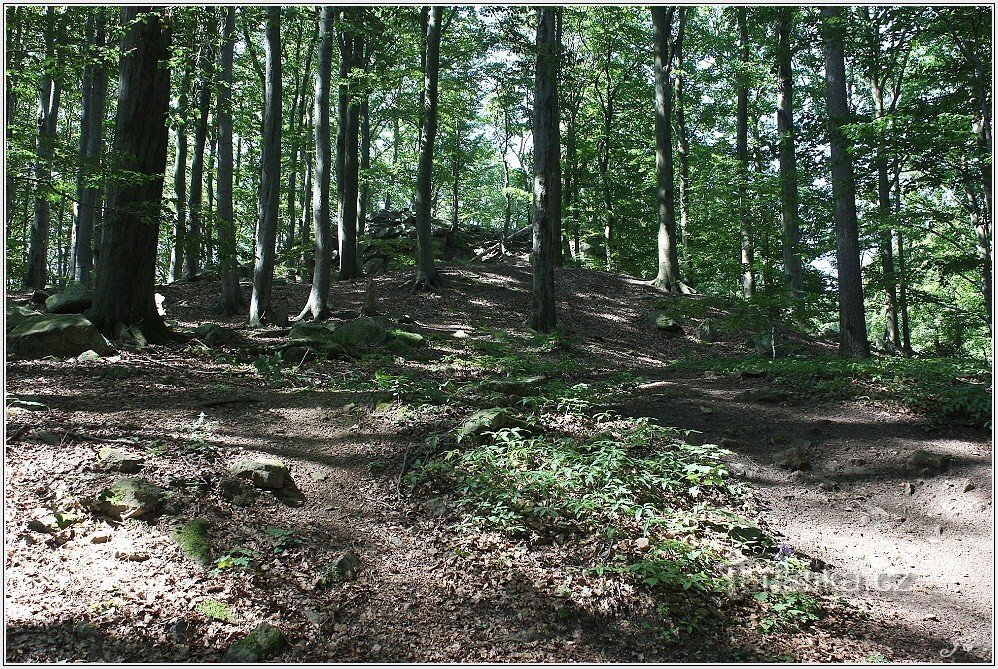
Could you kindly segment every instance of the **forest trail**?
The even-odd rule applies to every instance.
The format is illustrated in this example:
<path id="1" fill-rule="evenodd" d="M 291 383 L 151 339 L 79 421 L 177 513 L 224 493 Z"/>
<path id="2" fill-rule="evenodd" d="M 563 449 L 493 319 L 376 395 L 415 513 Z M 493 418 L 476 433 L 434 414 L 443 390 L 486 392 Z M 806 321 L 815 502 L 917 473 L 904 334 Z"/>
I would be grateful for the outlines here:
<path id="1" fill-rule="evenodd" d="M 662 337 L 646 321 L 652 304 L 663 298 L 635 279 L 586 270 L 559 271 L 559 317 L 585 365 L 576 378 L 593 382 L 622 369 L 642 375 L 637 390 L 607 403 L 622 415 L 655 417 L 663 424 L 693 430 L 733 451 L 731 471 L 748 485 L 761 524 L 797 553 L 826 563 L 833 581 L 913 573 L 910 591 L 839 592 L 849 603 L 808 631 L 758 635 L 722 610 L 720 626 L 676 640 L 657 633 L 637 594 L 625 584 L 605 597 L 635 604 L 598 615 L 558 593 L 578 556 L 571 538 L 527 544 L 496 532 L 453 529 L 454 513 L 441 497 L 414 494 L 400 476 L 432 426 L 453 426 L 464 412 L 452 394 L 426 416 L 406 408 L 404 379 L 416 379 L 447 389 L 474 372 L 436 363 L 474 354 L 467 342 L 483 341 L 494 331 L 520 332 L 529 301 L 529 268 L 518 262 L 480 267 L 446 266 L 450 289 L 442 296 L 410 296 L 399 271 L 378 278 L 382 314 L 408 315 L 427 330 L 446 333 L 423 359 L 407 362 L 415 376 L 386 375 L 376 388 L 356 382 L 354 364 L 331 360 L 287 372 L 286 383 L 264 383 L 247 358 L 189 345 L 123 353 L 119 362 L 14 361 L 7 364 L 9 394 L 46 405 L 45 411 L 8 408 L 5 506 L 8 661 L 218 661 L 227 646 L 262 620 L 273 620 L 290 640 L 278 661 L 535 661 L 589 662 L 790 659 L 801 661 L 862 661 L 871 657 L 938 662 L 954 644 L 962 646 L 951 659 L 990 660 L 991 582 L 979 576 L 992 572 L 991 444 L 981 428 L 927 426 L 920 416 L 867 401 L 790 397 L 771 403 L 747 400 L 742 393 L 770 387 L 766 378 L 669 369 L 673 359 L 744 356 L 744 334 L 723 335 L 709 347 L 683 337 Z M 29 518 L 61 499 L 82 496 L 112 479 L 93 464 L 102 444 L 66 434 L 138 439 L 148 455 L 143 475 L 177 492 L 175 518 L 108 526 L 89 518 L 50 537 L 25 529 Z M 226 503 L 213 491 L 228 462 L 241 455 L 276 457 L 286 463 L 296 490 L 282 497 L 265 493 L 249 508 Z M 212 576 L 189 561 L 170 537 L 170 528 L 193 517 L 209 518 L 217 546 L 243 546 L 253 551 L 253 573 L 229 569 Z M 192 328 L 215 300 L 216 282 L 162 286 L 168 319 Z M 345 550 L 357 554 L 357 580 L 317 588 L 315 575 Z M 952 455 L 949 471 L 929 477 L 911 472 L 906 460 L 917 448 Z M 790 474 L 772 462 L 791 443 L 809 457 L 809 471 Z M 334 285 L 334 304 L 356 311 L 364 297 L 361 283 Z M 307 285 L 275 286 L 277 302 L 291 311 L 304 301 Z M 225 603 L 230 620 L 213 619 L 196 612 L 207 599 Z M 249 346 L 260 342 L 249 329 L 240 331 Z M 240 328 L 237 318 L 215 322 Z"/>

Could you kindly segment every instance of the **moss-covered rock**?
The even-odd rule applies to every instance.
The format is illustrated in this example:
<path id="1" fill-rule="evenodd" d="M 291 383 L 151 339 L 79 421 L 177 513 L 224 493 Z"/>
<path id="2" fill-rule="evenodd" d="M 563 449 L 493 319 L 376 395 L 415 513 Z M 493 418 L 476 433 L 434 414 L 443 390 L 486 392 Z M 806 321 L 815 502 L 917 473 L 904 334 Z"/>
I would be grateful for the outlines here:
<path id="1" fill-rule="evenodd" d="M 104 447 L 98 452 L 99 467 L 107 471 L 115 471 L 125 473 L 137 473 L 144 465 L 144 458 L 136 454 L 128 452 L 118 448 L 112 447 Z"/>
<path id="2" fill-rule="evenodd" d="M 223 498 L 231 502 L 237 506 L 247 507 L 252 505 L 258 497 L 258 493 L 256 489 L 239 478 L 225 477 L 219 483 L 219 490 Z"/>
<path id="3" fill-rule="evenodd" d="M 501 408 L 493 408 L 475 411 L 462 425 L 458 432 L 458 441 L 481 438 L 486 433 L 511 428 L 518 428 L 526 432 L 530 429 L 528 424 L 514 415 L 508 410 Z"/>
<path id="4" fill-rule="evenodd" d="M 8 301 L 5 306 L 6 318 L 6 334 L 8 334 L 13 330 L 26 322 L 33 321 L 44 318 L 45 315 L 24 306 L 14 304 Z"/>
<path id="5" fill-rule="evenodd" d="M 694 338 L 700 343 L 710 343 L 716 341 L 717 334 L 710 319 L 706 319 L 694 328 Z"/>
<path id="6" fill-rule="evenodd" d="M 258 662 L 273 656 L 285 646 L 286 642 L 284 635 L 280 630 L 266 622 L 262 622 L 245 637 L 233 643 L 229 648 L 221 661 L 228 663 L 251 663 Z"/>
<path id="7" fill-rule="evenodd" d="M 811 460 L 804 450 L 796 447 L 793 447 L 776 452 L 773 457 L 773 464 L 779 468 L 791 471 L 805 471 L 811 469 Z"/>
<path id="8" fill-rule="evenodd" d="M 77 283 L 69 283 L 61 293 L 52 295 L 45 300 L 46 312 L 54 314 L 80 314 L 86 312 L 92 305 L 92 295 L 90 291 L 85 285 Z"/>
<path id="9" fill-rule="evenodd" d="M 539 390 L 548 380 L 542 376 L 524 376 L 520 377 L 501 377 L 486 381 L 483 385 L 484 390 L 500 393 L 506 395 L 512 395 L 520 397 L 526 397 L 538 394 Z"/>
<path id="10" fill-rule="evenodd" d="M 196 328 L 194 332 L 194 337 L 206 345 L 212 347 L 237 344 L 239 341 L 239 335 L 232 329 L 212 323 L 203 323 Z"/>
<path id="11" fill-rule="evenodd" d="M 210 564 L 211 547 L 209 537 L 210 522 L 202 518 L 195 518 L 173 532 L 173 538 L 179 545 L 186 556 L 199 564 L 206 566 Z"/>
<path id="12" fill-rule="evenodd" d="M 331 331 L 332 340 L 348 352 L 362 352 L 386 343 L 390 337 L 388 321 L 380 317 L 360 316 L 359 317 L 336 325 Z"/>
<path id="13" fill-rule="evenodd" d="M 280 490 L 291 479 L 286 466 L 281 460 L 258 458 L 245 458 L 237 461 L 227 469 L 230 476 L 249 481 L 256 487 L 272 490 Z"/>
<path id="14" fill-rule="evenodd" d="M 932 474 L 944 472 L 949 468 L 950 460 L 950 455 L 933 453 L 922 449 L 919 449 L 912 453 L 908 460 L 909 466 L 913 469 L 926 474 Z"/>
<path id="15" fill-rule="evenodd" d="M 666 334 L 673 335 L 681 334 L 683 330 L 683 326 L 681 320 L 662 310 L 655 310 L 649 315 L 649 319 L 657 330 Z"/>
<path id="16" fill-rule="evenodd" d="M 355 580 L 360 567 L 360 561 L 357 555 L 352 551 L 347 550 L 339 555 L 326 565 L 319 577 L 316 579 L 315 586 L 317 590 L 335 583 L 347 582 Z"/>
<path id="17" fill-rule="evenodd" d="M 144 518 L 152 516 L 161 511 L 167 497 L 165 490 L 143 479 L 136 477 L 124 477 L 117 480 L 111 487 L 100 492 L 91 506 L 96 512 L 116 520 L 123 520 L 129 518 Z"/>
<path id="18" fill-rule="evenodd" d="M 391 335 L 395 341 L 409 348 L 418 348 L 424 346 L 426 341 L 424 336 L 418 333 L 399 329 L 391 330 Z"/>
<path id="19" fill-rule="evenodd" d="M 29 358 L 52 356 L 61 358 L 75 357 L 88 350 L 92 350 L 100 355 L 110 355 L 113 350 L 108 342 L 90 321 L 78 314 L 39 314 L 23 317 L 18 325 L 8 333 L 8 347 L 18 356 Z"/>

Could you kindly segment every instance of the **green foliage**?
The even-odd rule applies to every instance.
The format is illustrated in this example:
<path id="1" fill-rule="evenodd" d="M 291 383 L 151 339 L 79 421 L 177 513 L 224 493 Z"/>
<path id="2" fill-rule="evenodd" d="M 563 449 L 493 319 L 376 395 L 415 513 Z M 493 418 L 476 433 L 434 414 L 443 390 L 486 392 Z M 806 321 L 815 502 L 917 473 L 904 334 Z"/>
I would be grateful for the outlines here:
<path id="1" fill-rule="evenodd" d="M 234 617 L 228 607 L 222 602 L 218 600 L 209 598 L 201 601 L 195 606 L 195 610 L 210 619 L 225 622 L 232 622 Z"/>
<path id="2" fill-rule="evenodd" d="M 260 354 L 253 363 L 258 375 L 269 385 L 276 385 L 280 384 L 284 376 L 284 364 L 281 351 L 278 351 L 271 355 Z"/>
<path id="3" fill-rule="evenodd" d="M 209 537 L 210 522 L 202 518 L 195 518 L 173 533 L 173 538 L 180 546 L 186 556 L 202 565 L 210 564 L 211 547 Z"/>
<path id="4" fill-rule="evenodd" d="M 749 369 L 764 369 L 773 384 L 790 388 L 803 394 L 829 398 L 842 397 L 865 397 L 912 408 L 924 413 L 937 422 L 958 421 L 986 427 L 991 424 L 992 372 L 986 363 L 966 359 L 879 357 L 858 361 L 829 356 L 808 359 L 788 358 L 775 360 L 753 356 L 734 360 L 718 359 L 703 361 L 684 360 L 673 364 L 672 369 L 709 369 L 720 372 L 736 373 Z"/>
<path id="5" fill-rule="evenodd" d="M 209 573 L 210 576 L 217 576 L 228 570 L 246 570 L 251 568 L 258 555 L 254 550 L 241 546 L 237 546 L 215 560 L 215 566 Z"/>
<path id="6" fill-rule="evenodd" d="M 791 629 L 798 629 L 809 626 L 820 619 L 826 614 L 821 601 L 816 596 L 797 591 L 783 592 L 764 591 L 753 595 L 756 600 L 764 605 L 768 613 L 760 622 L 758 627 L 761 632 L 765 634 Z"/>
<path id="7" fill-rule="evenodd" d="M 273 544 L 274 552 L 280 554 L 285 552 L 302 544 L 302 540 L 296 536 L 294 531 L 278 527 L 270 526 L 265 529 L 266 534 Z"/>

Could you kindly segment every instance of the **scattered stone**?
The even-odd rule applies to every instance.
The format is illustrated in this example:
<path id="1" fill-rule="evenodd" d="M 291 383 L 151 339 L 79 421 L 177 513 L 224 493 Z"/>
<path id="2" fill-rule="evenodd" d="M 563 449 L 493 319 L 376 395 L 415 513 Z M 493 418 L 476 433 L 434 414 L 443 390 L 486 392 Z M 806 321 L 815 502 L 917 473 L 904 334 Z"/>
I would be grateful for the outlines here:
<path id="1" fill-rule="evenodd" d="M 666 312 L 659 310 L 655 310 L 649 315 L 649 319 L 656 329 L 661 332 L 672 335 L 681 334 L 683 330 L 682 324 L 679 319 L 673 317 Z"/>
<path id="2" fill-rule="evenodd" d="M 297 365 L 317 360 L 319 356 L 314 350 L 305 346 L 294 346 L 284 349 L 283 359 L 288 362 Z"/>
<path id="3" fill-rule="evenodd" d="M 483 389 L 505 395 L 512 395 L 522 397 L 532 396 L 537 394 L 538 390 L 548 381 L 544 376 L 527 376 L 525 377 L 513 377 L 497 378 L 487 381 L 482 385 Z"/>
<path id="4" fill-rule="evenodd" d="M 122 520 L 130 518 L 148 517 L 155 514 L 161 510 L 166 500 L 166 491 L 162 488 L 137 477 L 124 477 L 119 479 L 109 488 L 101 491 L 92 506 L 95 511 L 116 520 Z"/>
<path id="5" fill-rule="evenodd" d="M 943 454 L 938 454 L 920 449 L 912 453 L 907 462 L 911 468 L 927 474 L 939 473 L 947 470 L 950 462 L 950 456 Z"/>
<path id="6" fill-rule="evenodd" d="M 331 335 L 333 342 L 339 345 L 349 353 L 359 353 L 387 342 L 390 336 L 387 322 L 384 318 L 365 316 L 359 317 L 342 323 L 334 327 L 331 331 Z"/>
<path id="7" fill-rule="evenodd" d="M 112 533 L 109 531 L 97 531 L 90 536 L 90 542 L 93 544 L 102 544 L 106 543 L 110 541 L 112 537 Z"/>
<path id="8" fill-rule="evenodd" d="M 400 329 L 395 329 L 390 332 L 397 343 L 398 342 L 409 348 L 417 348 L 423 346 L 426 341 L 425 337 L 421 334 Z"/>
<path id="9" fill-rule="evenodd" d="M 313 584 L 316 589 L 320 589 L 328 586 L 334 583 L 339 583 L 356 580 L 358 571 L 360 567 L 360 562 L 358 556 L 352 551 L 347 550 L 339 555 L 326 565 L 323 571 Z"/>
<path id="10" fill-rule="evenodd" d="M 86 351 L 91 350 L 101 355 L 109 355 L 113 350 L 108 342 L 90 321 L 78 314 L 42 314 L 23 319 L 8 335 L 8 347 L 18 356 L 28 358 L 37 358 L 49 356 L 60 358 L 75 357 Z"/>
<path id="11" fill-rule="evenodd" d="M 453 333 L 453 338 L 458 339 L 466 339 L 470 337 L 469 333 L 464 330 L 460 329 Z"/>
<path id="12" fill-rule="evenodd" d="M 272 656 L 281 650 L 286 642 L 283 632 L 266 622 L 262 622 L 245 637 L 233 643 L 222 658 L 223 663 L 255 663 Z"/>
<path id="13" fill-rule="evenodd" d="M 236 478 L 223 478 L 219 483 L 219 489 L 223 498 L 231 502 L 237 506 L 247 507 L 252 505 L 256 500 L 258 496 L 257 490 L 250 486 L 240 479 Z"/>
<path id="14" fill-rule="evenodd" d="M 314 321 L 300 320 L 294 323 L 288 336 L 290 340 L 318 346 L 327 346 L 332 344 L 331 331 L 326 325 Z"/>
<path id="15" fill-rule="evenodd" d="M 28 521 L 27 525 L 27 529 L 34 532 L 46 534 L 51 534 L 57 532 L 59 528 L 59 524 L 57 519 L 54 514 L 46 513 L 45 514 L 37 516 Z"/>
<path id="16" fill-rule="evenodd" d="M 139 551 L 132 551 L 120 550 L 115 552 L 115 558 L 121 560 L 136 562 L 141 562 L 148 561 L 151 556 L 147 553 Z"/>
<path id="17" fill-rule="evenodd" d="M 62 292 L 48 297 L 45 301 L 46 312 L 53 314 L 82 314 L 92 307 L 92 295 L 85 285 L 77 283 L 69 283 Z"/>
<path id="18" fill-rule="evenodd" d="M 77 362 L 97 362 L 101 360 L 102 356 L 95 351 L 91 349 L 80 354 L 77 358 Z"/>
<path id="19" fill-rule="evenodd" d="M 793 447 L 776 452 L 773 457 L 773 464 L 779 468 L 791 471 L 805 471 L 811 469 L 811 461 L 807 454 L 801 449 Z"/>
<path id="20" fill-rule="evenodd" d="M 741 372 L 740 375 L 743 378 L 763 378 L 767 376 L 767 371 L 762 369 L 746 369 Z"/>
<path id="21" fill-rule="evenodd" d="M 914 494 L 915 490 L 915 486 L 912 482 L 907 482 L 902 485 L 902 490 L 903 494 L 910 496 Z"/>
<path id="22" fill-rule="evenodd" d="M 635 542 L 635 546 L 638 550 L 643 551 L 648 549 L 650 543 L 648 537 L 640 537 Z"/>
<path id="23" fill-rule="evenodd" d="M 244 458 L 230 465 L 228 472 L 230 476 L 250 481 L 255 487 L 273 490 L 280 490 L 290 478 L 286 465 L 281 461 L 274 459 L 260 459 Z"/>
<path id="24" fill-rule="evenodd" d="M 962 492 L 965 493 L 975 490 L 976 486 L 969 479 L 965 479 L 962 484 Z"/>
<path id="25" fill-rule="evenodd" d="M 701 343 L 710 343 L 715 341 L 717 336 L 710 319 L 706 319 L 694 328 L 694 338 Z"/>
<path id="26" fill-rule="evenodd" d="M 62 442 L 62 437 L 49 431 L 38 431 L 31 435 L 33 439 L 52 446 L 59 446 Z"/>
<path id="27" fill-rule="evenodd" d="M 239 335 L 232 329 L 212 323 L 203 323 L 196 328 L 193 336 L 207 346 L 213 347 L 236 344 L 239 340 Z"/>
<path id="28" fill-rule="evenodd" d="M 48 406 L 42 403 L 33 401 L 18 399 L 10 399 L 6 405 L 8 409 L 12 408 L 30 411 L 45 411 L 50 410 Z"/>
<path id="29" fill-rule="evenodd" d="M 98 456 L 101 468 L 107 471 L 115 471 L 125 473 L 136 473 L 144 466 L 145 462 L 144 458 L 136 454 L 128 452 L 118 448 L 110 447 L 104 447 L 99 452 Z"/>
<path id="30" fill-rule="evenodd" d="M 480 410 L 471 415 L 464 423 L 460 429 L 458 435 L 459 442 L 466 439 L 480 437 L 486 433 L 508 428 L 519 428 L 526 431 L 529 427 L 525 422 L 519 419 L 503 408 L 493 408 Z"/>

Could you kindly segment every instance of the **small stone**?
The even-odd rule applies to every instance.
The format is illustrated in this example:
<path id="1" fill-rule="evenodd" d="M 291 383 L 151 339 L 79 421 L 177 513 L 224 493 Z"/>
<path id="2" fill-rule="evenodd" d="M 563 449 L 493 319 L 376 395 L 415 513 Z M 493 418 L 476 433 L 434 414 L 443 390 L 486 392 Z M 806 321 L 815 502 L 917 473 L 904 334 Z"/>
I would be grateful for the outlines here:
<path id="1" fill-rule="evenodd" d="M 92 506 L 95 511 L 117 520 L 123 520 L 129 518 L 147 517 L 155 514 L 161 510 L 166 500 L 166 490 L 137 477 L 123 477 L 115 482 L 111 487 L 102 491 L 93 502 Z"/>
<path id="2" fill-rule="evenodd" d="M 803 450 L 796 448 L 790 448 L 776 452 L 773 458 L 773 464 L 777 467 L 792 471 L 798 471 L 809 470 L 811 467 L 811 460 Z"/>
<path id="3" fill-rule="evenodd" d="M 355 580 L 360 566 L 360 562 L 358 556 L 352 551 L 349 550 L 342 553 L 332 560 L 325 568 L 322 573 L 315 581 L 314 586 L 317 590 L 328 586 L 333 583 L 338 583 Z"/>
<path id="4" fill-rule="evenodd" d="M 908 458 L 908 463 L 911 468 L 924 473 L 929 474 L 944 472 L 948 469 L 950 459 L 948 455 L 933 453 L 922 449 L 918 449 Z"/>
<path id="5" fill-rule="evenodd" d="M 635 546 L 637 549 L 642 551 L 647 549 L 649 546 L 649 539 L 646 537 L 642 537 L 635 540 Z"/>
<path id="6" fill-rule="evenodd" d="M 228 470 L 228 475 L 250 481 L 256 487 L 272 490 L 279 490 L 284 487 L 286 482 L 290 477 L 286 465 L 281 461 L 274 459 L 254 459 L 246 458 L 233 463 Z"/>
<path id="7" fill-rule="evenodd" d="M 55 516 L 51 514 L 47 514 L 31 519 L 27 524 L 27 528 L 34 532 L 50 534 L 55 532 L 59 529 L 57 520 Z"/>
<path id="8" fill-rule="evenodd" d="M 222 662 L 229 663 L 255 663 L 272 656 L 281 650 L 287 642 L 282 632 L 267 622 L 262 622 L 244 638 L 233 643 L 222 658 Z"/>
<path id="9" fill-rule="evenodd" d="M 460 330 L 455 331 L 452 336 L 456 339 L 466 339 L 470 337 L 470 335 L 466 331 L 458 329 Z"/>
<path id="10" fill-rule="evenodd" d="M 111 532 L 107 531 L 100 531 L 93 533 L 90 537 L 90 542 L 93 544 L 101 544 L 109 542 L 111 540 L 112 536 Z"/>
<path id="11" fill-rule="evenodd" d="M 57 446 L 61 444 L 62 439 L 59 435 L 46 431 L 33 432 L 32 437 L 36 440 L 50 445 Z"/>
<path id="12" fill-rule="evenodd" d="M 77 358 L 77 362 L 97 362 L 102 359 L 101 355 L 95 351 L 90 349 L 80 354 Z"/>
<path id="13" fill-rule="evenodd" d="M 107 471 L 116 471 L 124 473 L 135 473 L 142 469 L 145 462 L 144 458 L 136 454 L 127 452 L 121 449 L 112 447 L 105 447 L 100 450 L 98 455 L 101 468 Z"/>
<path id="14" fill-rule="evenodd" d="M 907 482 L 902 485 L 902 491 L 904 495 L 910 496 L 914 494 L 915 490 L 915 486 L 912 482 Z"/>
<path id="15" fill-rule="evenodd" d="M 220 492 L 223 498 L 231 502 L 237 506 L 251 506 L 257 499 L 258 493 L 255 489 L 240 479 L 228 477 L 220 480 L 219 487 Z"/>
<path id="16" fill-rule="evenodd" d="M 234 344 L 238 343 L 239 337 L 235 330 L 212 323 L 203 323 L 197 327 L 193 333 L 194 337 L 207 346 L 214 347 Z"/>
<path id="17" fill-rule="evenodd" d="M 649 319 L 657 330 L 666 334 L 673 335 L 681 334 L 683 330 L 683 326 L 679 319 L 673 317 L 661 310 L 655 310 L 649 315 Z"/>
<path id="18" fill-rule="evenodd" d="M 962 487 L 962 492 L 966 493 L 972 491 L 977 487 L 969 479 L 964 481 Z"/>

